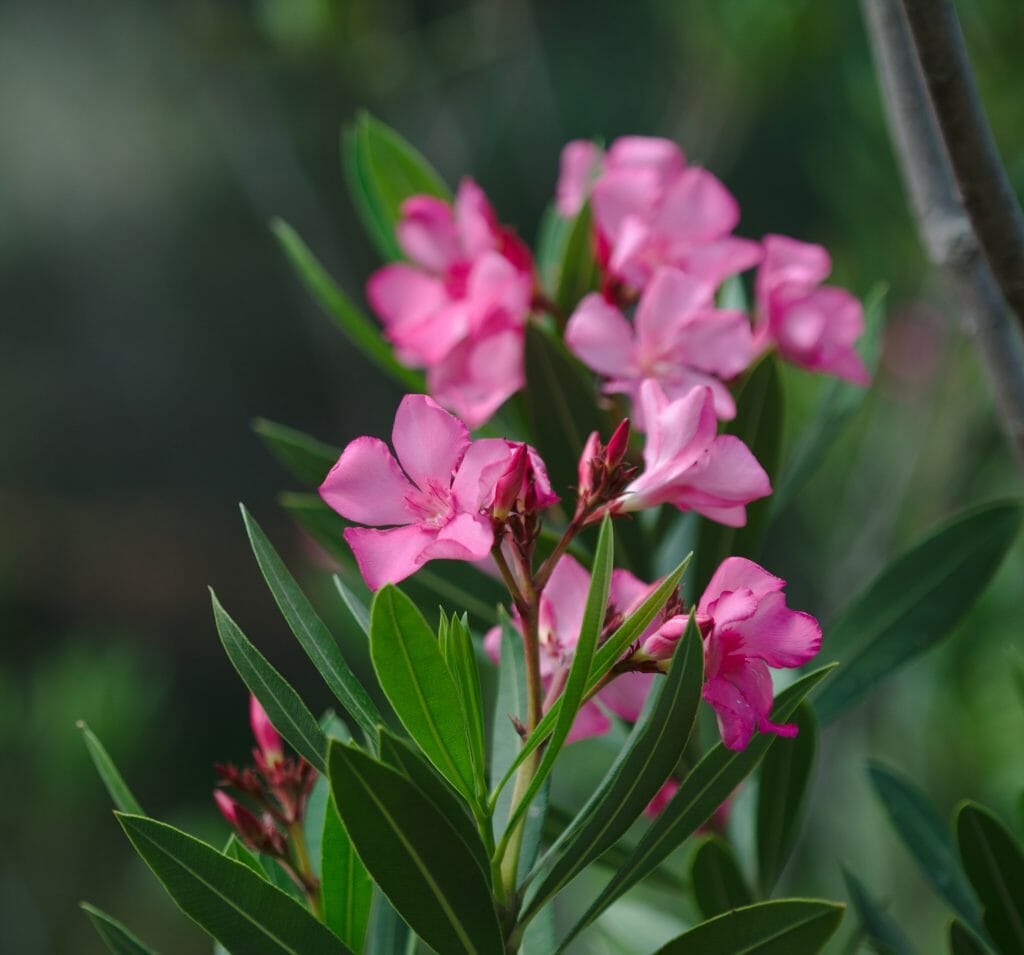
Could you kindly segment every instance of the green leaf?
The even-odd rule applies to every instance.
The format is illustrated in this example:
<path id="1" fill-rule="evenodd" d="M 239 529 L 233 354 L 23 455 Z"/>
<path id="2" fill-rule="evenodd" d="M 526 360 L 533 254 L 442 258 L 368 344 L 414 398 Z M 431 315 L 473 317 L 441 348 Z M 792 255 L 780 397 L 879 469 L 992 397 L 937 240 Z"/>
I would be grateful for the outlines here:
<path id="1" fill-rule="evenodd" d="M 505 949 L 486 873 L 449 822 L 410 780 L 354 747 L 331 741 L 328 760 L 332 791 L 339 814 L 364 864 L 378 885 L 415 932 L 439 952 L 468 952 L 483 955 L 502 955 Z"/>
<path id="2" fill-rule="evenodd" d="M 951 955 L 989 955 L 989 950 L 960 920 L 954 919 L 950 922 L 949 931 L 950 951 Z"/>
<path id="3" fill-rule="evenodd" d="M 796 841 L 814 765 L 817 742 L 817 725 L 812 709 L 806 704 L 801 704 L 793 721 L 798 726 L 798 735 L 792 739 L 779 739 L 765 756 L 760 773 L 756 819 L 756 836 L 759 884 L 763 895 L 768 896 L 782 872 Z"/>
<path id="4" fill-rule="evenodd" d="M 322 877 L 321 888 L 324 911 L 324 922 L 339 938 L 355 952 L 362 951 L 368 929 L 373 898 L 373 882 L 356 852 L 342 823 L 332 799 L 328 799 L 324 817 L 322 839 Z"/>
<path id="5" fill-rule="evenodd" d="M 556 292 L 568 241 L 577 219 L 568 219 L 559 214 L 553 202 L 546 209 L 541 219 L 535 246 L 535 264 L 542 286 L 553 298 Z"/>
<path id="6" fill-rule="evenodd" d="M 630 888 L 642 880 L 706 821 L 747 775 L 752 772 L 777 737 L 770 734 L 757 734 L 743 751 L 731 751 L 721 743 L 708 752 L 683 780 L 677 793 L 652 823 L 624 865 L 618 870 L 568 936 L 563 946 Z M 802 677 L 777 696 L 771 717 L 773 722 L 784 723 L 793 715 L 799 704 L 835 667 L 822 668 Z"/>
<path id="7" fill-rule="evenodd" d="M 154 950 L 148 947 L 122 924 L 106 913 L 89 903 L 81 902 L 80 907 L 86 914 L 109 950 L 117 955 L 155 955 Z"/>
<path id="8" fill-rule="evenodd" d="M 815 413 L 801 434 L 793 451 L 786 462 L 770 500 L 772 513 L 779 514 L 793 499 L 806 482 L 817 470 L 866 399 L 871 390 L 834 377 L 825 385 Z M 864 300 L 865 330 L 859 349 L 867 367 L 873 373 L 878 363 L 885 317 L 886 285 L 878 284 L 870 291 Z"/>
<path id="9" fill-rule="evenodd" d="M 398 259 L 402 254 L 395 237 L 395 226 L 400 218 L 402 202 L 413 195 L 424 194 L 451 201 L 451 194 L 445 183 L 423 156 L 393 129 L 364 112 L 342 135 L 342 154 L 344 170 L 352 197 L 369 235 L 385 258 Z"/>
<path id="10" fill-rule="evenodd" d="M 736 397 L 737 413 L 724 432 L 736 436 L 746 444 L 772 480 L 777 472 L 780 455 L 785 406 L 777 359 L 769 355 L 760 361 L 745 379 Z M 694 583 L 698 594 L 704 589 L 721 562 L 729 556 L 757 557 L 770 513 L 771 496 L 747 505 L 747 524 L 741 528 L 728 527 L 705 518 L 700 521 L 698 537 Z"/>
<path id="11" fill-rule="evenodd" d="M 368 742 L 374 740 L 377 725 L 383 722 L 380 712 L 344 658 L 335 639 L 297 583 L 258 524 L 242 504 L 241 512 L 255 557 L 277 605 L 293 633 L 334 695 L 359 726 Z"/>
<path id="12" fill-rule="evenodd" d="M 242 863 L 263 878 L 267 877 L 258 857 L 241 842 L 233 832 L 229 837 L 222 852 L 226 857 Z"/>
<path id="13" fill-rule="evenodd" d="M 245 684 L 266 712 L 272 724 L 287 742 L 313 766 L 322 772 L 325 768 L 326 738 L 317 721 L 293 688 L 252 644 L 225 610 L 211 589 L 211 597 L 216 626 L 226 653 Z"/>
<path id="14" fill-rule="evenodd" d="M 683 754 L 697 714 L 703 683 L 703 648 L 698 629 L 692 617 L 676 649 L 667 675 L 659 680 L 623 748 L 595 791 L 537 865 L 536 871 L 545 871 L 543 881 L 529 897 L 522 920 L 527 921 L 579 873 L 613 846 L 637 819 L 665 782 Z"/>
<path id="15" fill-rule="evenodd" d="M 374 901 L 371 911 L 370 925 L 363 955 L 406 955 L 409 947 L 416 944 L 416 937 L 385 895 L 378 890 L 374 894 Z"/>
<path id="16" fill-rule="evenodd" d="M 111 758 L 98 738 L 82 719 L 75 724 L 82 732 L 86 747 L 97 772 L 116 808 L 122 811 L 142 815 L 142 809 Z"/>
<path id="17" fill-rule="evenodd" d="M 594 382 L 584 368 L 567 350 L 563 342 L 552 333 L 534 322 L 527 326 L 525 356 L 527 385 L 523 396 L 534 442 L 546 465 L 554 487 L 560 495 L 565 495 L 578 484 L 578 463 L 589 434 L 594 431 L 602 432 L 607 425 L 596 407 Z"/>
<path id="18" fill-rule="evenodd" d="M 316 487 L 320 485 L 341 454 L 341 449 L 318 440 L 298 430 L 276 423 L 264 418 L 255 418 L 252 423 L 252 429 L 271 453 L 286 470 L 305 485 Z"/>
<path id="19" fill-rule="evenodd" d="M 659 949 L 656 955 L 798 955 L 817 955 L 838 927 L 845 907 L 834 903 L 814 900 L 791 899 L 763 902 L 723 914 L 692 929 Z"/>
<path id="20" fill-rule="evenodd" d="M 909 781 L 881 764 L 872 762 L 868 770 L 871 783 L 897 833 L 918 864 L 923 875 L 950 905 L 955 913 L 977 933 L 984 934 L 980 909 L 959 860 L 949 827 L 932 806 L 927 796 Z"/>
<path id="21" fill-rule="evenodd" d="M 368 639 L 370 632 L 370 614 L 367 606 L 352 589 L 342 579 L 337 573 L 332 576 L 335 587 L 353 620 Z"/>
<path id="22" fill-rule="evenodd" d="M 256 874 L 244 864 L 228 858 L 210 846 L 166 824 L 141 816 L 117 813 L 118 818 L 132 844 L 157 876 L 181 910 L 230 951 L 272 953 L 350 953 L 349 949 L 299 904 Z"/>
<path id="23" fill-rule="evenodd" d="M 561 702 L 550 737 L 538 767 L 521 799 L 514 806 L 498 851 L 499 855 L 549 774 L 569 734 L 585 695 L 595 649 L 603 627 L 609 598 L 611 573 L 614 567 L 614 535 L 610 518 L 607 514 L 602 521 L 591 578 L 578 638 L 564 688 L 559 698 Z"/>
<path id="24" fill-rule="evenodd" d="M 984 924 L 1001 955 L 1017 955 L 1024 950 L 1024 851 L 1009 830 L 986 808 L 976 803 L 966 802 L 960 808 L 956 817 L 957 840 L 963 865 L 984 909 Z"/>
<path id="25" fill-rule="evenodd" d="M 412 744 L 385 730 L 381 730 L 381 760 L 407 777 L 448 821 L 477 859 L 483 869 L 489 869 L 490 862 L 467 805 Z"/>
<path id="26" fill-rule="evenodd" d="M 851 901 L 860 921 L 862 932 L 878 955 L 914 955 L 914 949 L 895 919 L 884 910 L 855 876 L 844 868 L 843 875 L 846 882 Z"/>
<path id="27" fill-rule="evenodd" d="M 474 798 L 476 788 L 468 734 L 455 683 L 443 659 L 434 634 L 421 613 L 409 598 L 393 585 L 386 585 L 377 592 L 371 608 L 371 657 L 380 684 L 403 725 L 427 757 L 458 790 L 469 798 Z"/>
<path id="28" fill-rule="evenodd" d="M 983 592 L 1016 537 L 1021 524 L 1022 508 L 1019 503 L 995 503 L 973 508 L 948 521 L 886 567 L 830 629 L 825 649 L 837 655 L 844 666 L 814 703 L 822 725 L 828 725 L 879 682 L 909 660 L 931 648 L 950 633 Z"/>
<path id="29" fill-rule="evenodd" d="M 585 697 L 595 690 L 603 677 L 622 656 L 628 647 L 640 637 L 676 589 L 693 555 L 688 555 L 622 623 L 616 630 L 596 651 L 586 687 Z M 512 764 L 502 777 L 491 796 L 492 803 L 496 802 L 498 796 L 521 763 L 545 741 L 551 733 L 560 713 L 562 698 L 559 697 L 527 738 Z"/>
<path id="30" fill-rule="evenodd" d="M 294 229 L 280 218 L 271 220 L 271 229 L 304 286 L 348 339 L 360 352 L 403 387 L 413 392 L 425 392 L 425 382 L 421 372 L 402 366 L 394 356 L 391 345 L 384 339 L 379 329 L 344 293 Z"/>
<path id="31" fill-rule="evenodd" d="M 525 656 L 522 637 L 502 608 L 499 616 L 501 632 L 500 657 L 498 672 L 498 685 L 492 721 L 490 784 L 492 791 L 497 789 L 505 775 L 510 773 L 523 742 L 513 720 L 525 725 L 528 702 Z M 500 797 L 496 802 L 493 815 L 498 819 L 507 819 L 511 806 L 511 789 L 500 790 Z"/>
<path id="32" fill-rule="evenodd" d="M 475 652 L 466 614 L 459 618 L 454 616 L 450 622 L 445 659 L 456 685 L 468 732 L 477 790 L 481 793 L 486 792 L 486 753 L 482 704 L 482 693 Z"/>
<path id="33" fill-rule="evenodd" d="M 710 836 L 701 842 L 694 856 L 691 868 L 691 882 L 698 907 L 707 920 L 730 910 L 751 905 L 754 901 L 753 895 L 745 880 L 729 844 L 717 836 Z"/>
<path id="34" fill-rule="evenodd" d="M 565 317 L 572 312 L 585 295 L 599 287 L 600 272 L 595 255 L 592 215 L 589 203 L 584 206 L 573 220 L 565 242 L 557 274 L 555 303 Z"/>

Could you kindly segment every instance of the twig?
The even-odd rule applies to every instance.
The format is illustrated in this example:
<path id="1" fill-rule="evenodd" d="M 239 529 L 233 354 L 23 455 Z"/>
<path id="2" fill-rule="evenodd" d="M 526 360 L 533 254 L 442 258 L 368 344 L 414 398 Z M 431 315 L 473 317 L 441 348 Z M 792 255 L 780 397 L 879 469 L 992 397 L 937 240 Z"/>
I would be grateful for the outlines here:
<path id="1" fill-rule="evenodd" d="M 960 196 L 914 46 L 912 36 L 900 0 L 861 0 L 882 87 L 889 124 L 922 240 L 933 263 L 944 271 L 967 316 L 968 323 L 994 391 L 1002 422 L 1020 462 L 1024 468 L 1024 348 L 1018 328 L 1010 321 L 1001 291 L 981 253 L 978 241 Z"/>

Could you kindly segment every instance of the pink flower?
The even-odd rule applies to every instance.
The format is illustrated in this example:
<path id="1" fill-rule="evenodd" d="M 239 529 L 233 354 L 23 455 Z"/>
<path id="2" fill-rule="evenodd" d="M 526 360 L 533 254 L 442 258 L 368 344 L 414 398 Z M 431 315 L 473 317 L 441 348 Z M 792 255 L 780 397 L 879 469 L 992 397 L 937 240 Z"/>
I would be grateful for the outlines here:
<path id="1" fill-rule="evenodd" d="M 831 271 L 831 258 L 822 246 L 806 243 L 780 235 L 769 235 L 764 238 L 765 256 L 757 275 L 756 288 L 758 323 L 756 336 L 760 345 L 775 343 L 784 358 L 810 370 L 829 373 L 861 385 L 869 384 L 870 375 L 853 346 L 864 330 L 863 311 L 860 302 L 844 289 L 820 285 Z"/>
<path id="2" fill-rule="evenodd" d="M 787 609 L 783 592 L 785 581 L 773 576 L 758 565 L 744 558 L 730 557 L 721 564 L 698 602 L 697 617 L 705 643 L 705 684 L 702 697 L 715 709 L 724 745 L 737 751 L 747 746 L 755 730 L 787 736 L 797 735 L 793 724 L 779 725 L 769 720 L 773 702 L 773 687 L 769 668 L 797 668 L 815 656 L 820 648 L 821 630 L 816 620 L 808 614 Z"/>
<path id="3" fill-rule="evenodd" d="M 668 139 L 631 136 L 617 139 L 608 150 L 590 195 L 600 246 L 609 271 L 632 288 L 644 289 L 660 265 L 671 265 L 717 286 L 724 278 L 757 264 L 762 254 L 757 243 L 730 235 L 740 219 L 736 200 L 718 179 L 704 169 L 687 165 L 683 152 Z M 580 205 L 597 159 L 576 141 L 565 146 L 558 189 L 559 207 L 564 213 Z"/>
<path id="4" fill-rule="evenodd" d="M 354 439 L 345 449 L 319 489 L 322 499 L 345 519 L 385 529 L 347 528 L 343 535 L 353 551 L 365 581 L 372 590 L 402 580 L 433 559 L 479 560 L 489 555 L 494 539 L 490 515 L 484 513 L 493 501 L 495 483 L 507 467 L 514 445 L 496 438 L 470 442 L 466 426 L 424 395 L 407 395 L 396 412 L 392 436 L 397 462 L 383 441 L 368 435 Z"/>
<path id="5" fill-rule="evenodd" d="M 576 216 L 580 211 L 588 198 L 595 175 L 600 171 L 602 163 L 602 154 L 598 146 L 589 140 L 570 141 L 563 149 L 560 158 L 560 173 L 556 189 L 556 209 L 561 216 L 568 218 Z"/>
<path id="6" fill-rule="evenodd" d="M 499 405 L 523 385 L 523 331 L 532 298 L 533 268 L 529 250 L 511 231 L 500 226 L 484 194 L 472 180 L 464 179 L 452 204 L 424 195 L 410 197 L 402 204 L 402 217 L 396 228 L 398 242 L 410 262 L 390 264 L 375 272 L 367 284 L 367 298 L 381 320 L 400 360 L 411 366 L 427 368 L 431 393 L 474 427 L 486 420 Z"/>
<path id="7" fill-rule="evenodd" d="M 674 778 L 669 778 L 662 786 L 651 800 L 644 810 L 644 815 L 650 818 L 658 817 L 678 791 L 680 787 L 679 781 Z"/>
<path id="8" fill-rule="evenodd" d="M 591 368 L 609 379 L 604 386 L 604 392 L 629 394 L 632 403 L 634 424 L 642 431 L 645 427 L 638 398 L 641 384 L 645 379 L 657 380 L 669 398 L 680 398 L 699 384 L 711 388 L 717 417 L 731 420 L 737 411 L 731 394 L 720 379 L 730 379 L 745 369 L 755 355 L 749 321 L 742 312 L 714 308 L 714 286 L 673 268 L 662 267 L 641 296 L 632 325 L 619 309 L 595 293 L 584 297 L 566 326 L 565 340 L 570 349 Z"/>
<path id="9" fill-rule="evenodd" d="M 264 763 L 268 766 L 272 766 L 281 761 L 284 757 L 283 743 L 281 737 L 271 723 L 264 709 L 254 695 L 250 694 L 250 722 L 253 735 Z"/>
<path id="10" fill-rule="evenodd" d="M 730 526 L 743 526 L 746 521 L 745 505 L 772 492 L 768 476 L 745 444 L 735 436 L 718 435 L 711 390 L 705 387 L 694 388 L 683 397 L 670 402 L 658 382 L 647 380 L 641 384 L 640 403 L 647 428 L 643 473 L 629 484 L 615 506 L 618 511 L 635 511 L 668 502 L 682 510 L 694 510 L 708 518 Z"/>

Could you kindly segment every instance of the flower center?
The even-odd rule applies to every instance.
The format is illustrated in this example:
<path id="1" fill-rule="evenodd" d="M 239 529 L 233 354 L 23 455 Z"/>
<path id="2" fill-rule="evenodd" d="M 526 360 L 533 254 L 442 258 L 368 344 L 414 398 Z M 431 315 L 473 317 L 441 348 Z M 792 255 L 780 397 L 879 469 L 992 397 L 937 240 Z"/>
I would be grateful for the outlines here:
<path id="1" fill-rule="evenodd" d="M 425 488 L 409 491 L 405 498 L 407 504 L 418 516 L 418 523 L 438 530 L 447 525 L 454 515 L 454 505 L 450 488 L 433 480 L 428 480 Z"/>

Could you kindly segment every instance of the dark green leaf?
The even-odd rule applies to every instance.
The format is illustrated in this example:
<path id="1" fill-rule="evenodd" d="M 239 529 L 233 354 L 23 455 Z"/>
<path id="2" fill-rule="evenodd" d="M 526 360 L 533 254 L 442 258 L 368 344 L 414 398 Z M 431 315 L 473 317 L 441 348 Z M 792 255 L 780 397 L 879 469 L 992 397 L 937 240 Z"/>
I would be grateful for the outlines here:
<path id="1" fill-rule="evenodd" d="M 983 907 L 985 926 L 1001 955 L 1020 955 L 1024 948 L 1024 851 L 1009 830 L 987 809 L 979 804 L 969 802 L 961 805 L 956 818 L 957 840 L 964 868 Z"/>
<path id="2" fill-rule="evenodd" d="M 710 836 L 701 842 L 694 856 L 691 868 L 691 882 L 698 907 L 707 920 L 730 910 L 752 905 L 754 897 L 744 878 L 730 846 L 718 836 Z"/>
<path id="3" fill-rule="evenodd" d="M 381 715 L 366 691 L 345 660 L 335 639 L 297 583 L 262 530 L 243 505 L 242 515 L 253 550 L 262 573 L 281 612 L 293 633 L 337 699 L 359 726 L 368 742 L 374 740 L 377 725 L 383 722 Z"/>
<path id="4" fill-rule="evenodd" d="M 329 772 L 335 803 L 346 829 L 369 872 L 411 928 L 438 952 L 464 952 L 503 955 L 504 945 L 486 874 L 445 816 L 408 779 L 354 747 L 330 741 Z"/>
<path id="5" fill-rule="evenodd" d="M 591 210 L 588 203 L 581 210 L 572 222 L 563 250 L 557 273 L 555 303 L 564 316 L 568 316 L 585 295 L 599 287 L 600 272 L 595 255 L 595 244 Z"/>
<path id="6" fill-rule="evenodd" d="M 500 616 L 501 637 L 497 692 L 493 714 L 491 748 L 490 786 L 494 791 L 514 764 L 523 742 L 514 721 L 518 720 L 521 725 L 525 725 L 528 704 L 525 657 L 522 636 L 502 609 Z M 511 790 L 507 787 L 501 791 L 493 813 L 495 819 L 507 819 L 511 806 Z"/>
<path id="7" fill-rule="evenodd" d="M 422 373 L 401 365 L 394 356 L 391 345 L 385 340 L 376 325 L 357 308 L 334 281 L 294 229 L 280 218 L 271 221 L 271 228 L 300 279 L 311 294 L 355 347 L 398 383 L 413 392 L 425 392 L 425 383 Z"/>
<path id="8" fill-rule="evenodd" d="M 407 955 L 410 945 L 415 945 L 415 936 L 384 894 L 377 890 L 374 894 L 374 901 L 371 911 L 371 917 L 364 955 Z"/>
<path id="9" fill-rule="evenodd" d="M 592 379 L 556 336 L 536 323 L 530 323 L 526 336 L 526 387 L 524 398 L 534 443 L 545 462 L 555 490 L 563 497 L 578 484 L 578 463 L 586 440 L 592 431 L 604 432 L 606 424 L 595 404 L 595 386 Z"/>
<path id="10" fill-rule="evenodd" d="M 373 882 L 357 854 L 336 810 L 333 800 L 328 799 L 324 817 L 322 837 L 322 893 L 325 924 L 347 945 L 356 952 L 362 951 L 368 928 L 373 897 Z"/>
<path id="11" fill-rule="evenodd" d="M 380 684 L 405 728 L 442 775 L 467 797 L 474 798 L 476 788 L 467 729 L 454 682 L 441 654 L 434 633 L 412 601 L 393 585 L 386 585 L 377 592 L 371 608 L 371 656 Z"/>
<path id="12" fill-rule="evenodd" d="M 256 873 L 262 878 L 266 878 L 266 873 L 261 865 L 258 857 L 241 842 L 235 834 L 230 834 L 222 853 L 229 858 L 242 863 Z"/>
<path id="13" fill-rule="evenodd" d="M 89 903 L 83 902 L 79 905 L 86 914 L 109 950 L 117 955 L 155 955 L 154 951 L 143 943 L 121 923 Z"/>
<path id="14" fill-rule="evenodd" d="M 950 905 L 955 913 L 977 933 L 984 934 L 980 909 L 959 860 L 949 827 L 932 806 L 927 796 L 909 781 L 879 763 L 870 763 L 869 776 L 876 794 L 882 803 L 893 826 L 919 866 L 923 875 Z"/>
<path id="15" fill-rule="evenodd" d="M 817 725 L 812 708 L 802 703 L 793 721 L 798 727 L 798 735 L 792 739 L 779 739 L 765 756 L 760 773 L 756 819 L 757 833 L 758 877 L 762 895 L 768 896 L 782 872 L 796 840 L 814 764 L 817 738 Z"/>
<path id="16" fill-rule="evenodd" d="M 556 292 L 568 241 L 573 229 L 576 219 L 568 219 L 559 214 L 554 204 L 550 204 L 542 216 L 535 245 L 535 264 L 542 286 L 553 298 Z"/>
<path id="17" fill-rule="evenodd" d="M 834 903 L 814 900 L 793 899 L 764 902 L 729 912 L 701 924 L 659 949 L 656 955 L 799 955 L 817 955 L 837 929 L 845 907 Z"/>
<path id="18" fill-rule="evenodd" d="M 250 642 L 222 606 L 211 589 L 212 604 L 217 629 L 228 657 L 246 685 L 265 710 L 272 724 L 290 745 L 320 771 L 325 769 L 326 738 L 317 721 L 296 692 L 282 676 Z"/>
<path id="19" fill-rule="evenodd" d="M 256 418 L 252 423 L 253 430 L 271 453 L 286 470 L 305 485 L 316 487 L 320 485 L 340 455 L 341 450 L 292 428 L 261 418 Z"/>
<path id="20" fill-rule="evenodd" d="M 445 659 L 456 685 L 469 735 L 470 747 L 478 789 L 482 794 L 486 789 L 486 754 L 482 705 L 482 693 L 475 652 L 466 614 L 461 617 L 453 617 L 448 628 L 447 650 Z"/>
<path id="21" fill-rule="evenodd" d="M 76 725 L 82 731 L 85 744 L 97 772 L 116 808 L 122 811 L 142 815 L 143 811 L 105 748 L 85 722 L 80 720 Z"/>
<path id="22" fill-rule="evenodd" d="M 658 682 L 620 753 L 593 794 L 538 864 L 537 869 L 545 872 L 543 881 L 529 897 L 523 919 L 527 920 L 587 866 L 614 845 L 640 815 L 665 782 L 683 754 L 698 710 L 703 682 L 703 647 L 698 630 L 692 618 L 676 650 L 668 674 Z"/>
<path id="23" fill-rule="evenodd" d="M 768 355 L 749 373 L 736 396 L 737 413 L 724 432 L 736 436 L 746 444 L 773 481 L 778 468 L 784 419 L 784 399 L 777 359 Z M 697 546 L 694 582 L 698 593 L 704 589 L 721 562 L 729 556 L 757 558 L 772 502 L 770 496 L 747 505 L 747 524 L 741 528 L 728 527 L 705 518 L 701 520 Z"/>
<path id="24" fill-rule="evenodd" d="M 118 813 L 118 818 L 132 843 L 181 909 L 230 951 L 272 953 L 350 953 L 348 949 L 303 907 L 241 863 L 228 858 L 206 844 L 170 826 L 145 817 Z"/>
<path id="25" fill-rule="evenodd" d="M 606 515 L 601 524 L 600 533 L 580 630 L 566 682 L 560 697 L 560 704 L 551 735 L 540 762 L 522 798 L 514 805 L 498 850 L 499 854 L 525 813 L 550 772 L 569 734 L 585 696 L 595 650 L 603 627 L 609 598 L 611 573 L 614 567 L 614 534 L 610 517 Z"/>
<path id="26" fill-rule="evenodd" d="M 334 574 L 332 578 L 336 588 L 352 618 L 364 635 L 368 638 L 370 634 L 370 616 L 368 607 L 347 583 L 346 584 L 338 574 Z"/>
<path id="27" fill-rule="evenodd" d="M 712 814 L 754 768 L 776 739 L 773 734 L 757 734 L 743 751 L 732 751 L 719 744 L 706 754 L 681 783 L 679 790 L 650 826 L 626 862 L 615 874 L 572 931 L 563 945 L 577 934 L 626 891 L 647 876 Z M 784 723 L 792 716 L 801 701 L 829 674 L 833 667 L 825 667 L 804 676 L 783 691 L 776 699 L 771 718 L 773 722 Z"/>
<path id="28" fill-rule="evenodd" d="M 950 955 L 989 955 L 989 949 L 962 923 L 955 919 L 949 925 Z"/>
<path id="29" fill-rule="evenodd" d="M 994 503 L 971 509 L 948 521 L 886 567 L 873 582 L 850 606 L 828 633 L 825 651 L 835 654 L 843 664 L 835 680 L 831 681 L 814 703 L 821 723 L 827 725 L 863 696 L 873 686 L 909 660 L 931 648 L 950 633 L 982 593 L 1018 534 L 1023 509 L 1019 503 Z"/>
<path id="30" fill-rule="evenodd" d="M 843 873 L 852 903 L 860 921 L 863 933 L 877 955 L 914 955 L 914 950 L 899 925 L 870 894 L 862 883 L 851 873 L 844 869 Z"/>

